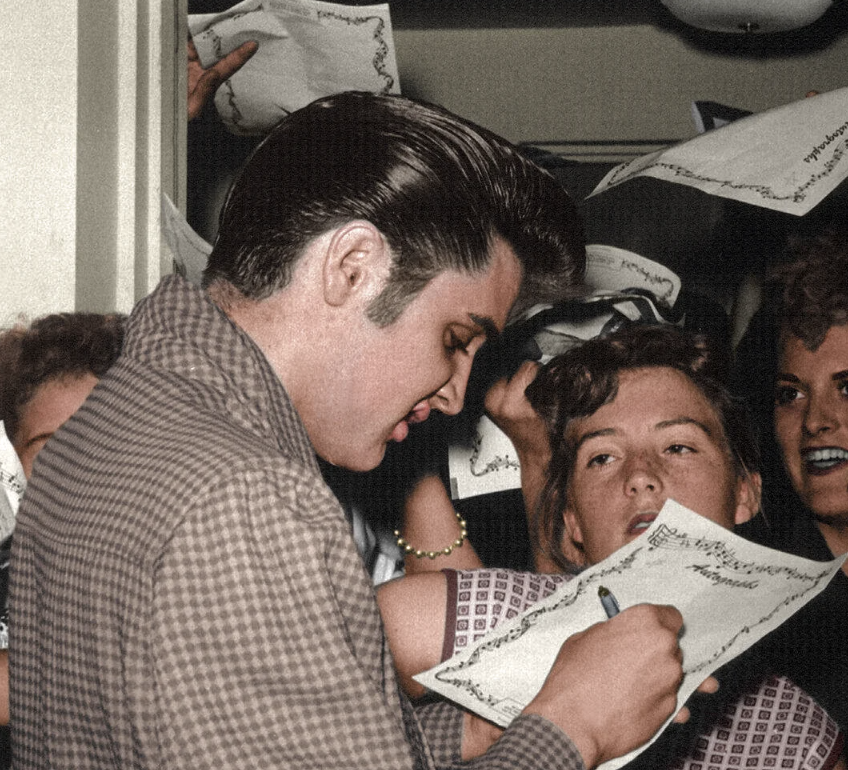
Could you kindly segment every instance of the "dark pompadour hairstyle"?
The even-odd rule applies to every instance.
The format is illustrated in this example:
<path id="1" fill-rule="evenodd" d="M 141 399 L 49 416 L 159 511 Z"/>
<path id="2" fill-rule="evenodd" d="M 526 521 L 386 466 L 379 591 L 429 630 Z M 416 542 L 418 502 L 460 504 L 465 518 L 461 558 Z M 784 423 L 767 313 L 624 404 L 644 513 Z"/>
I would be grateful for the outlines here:
<path id="1" fill-rule="evenodd" d="M 36 320 L 28 327 L 21 325 L 10 328 L 0 334 L 0 416 L 10 440 L 14 440 L 23 409 L 41 385 L 54 380 L 91 374 L 99 378 L 109 369 L 116 360 L 123 344 L 125 319 L 123 315 L 76 312 L 47 315 Z"/>
<path id="2" fill-rule="evenodd" d="M 624 371 L 648 367 L 670 367 L 686 375 L 714 408 L 722 426 L 729 453 L 740 478 L 758 470 L 758 452 L 744 404 L 731 396 L 725 385 L 729 364 L 726 353 L 712 345 L 706 337 L 691 334 L 671 325 L 631 325 L 607 337 L 591 340 L 553 359 L 543 367 L 526 392 L 530 402 L 546 423 L 552 454 L 546 484 L 539 506 L 532 519 L 531 534 L 537 547 L 564 570 L 574 569 L 574 565 L 565 557 L 561 549 L 564 526 L 562 514 L 566 504 L 567 490 L 575 458 L 575 448 L 569 437 L 568 429 L 571 422 L 591 415 L 604 405 L 613 401 L 617 395 L 620 374 Z"/>
<path id="3" fill-rule="evenodd" d="M 436 106 L 397 96 L 347 92 L 316 101 L 284 118 L 258 146 L 230 190 L 221 214 L 219 230 L 204 276 L 204 286 L 225 280 L 248 298 L 263 299 L 288 284 L 295 263 L 312 240 L 336 226 L 357 219 L 370 221 L 385 237 L 395 259 L 386 287 L 369 308 L 370 319 L 383 326 L 391 323 L 434 276 L 447 269 L 471 273 L 487 268 L 492 239 L 499 235 L 511 245 L 523 266 L 524 282 L 513 315 L 534 303 L 562 298 L 581 282 L 585 267 L 584 233 L 577 209 L 563 188 L 507 141 Z"/>

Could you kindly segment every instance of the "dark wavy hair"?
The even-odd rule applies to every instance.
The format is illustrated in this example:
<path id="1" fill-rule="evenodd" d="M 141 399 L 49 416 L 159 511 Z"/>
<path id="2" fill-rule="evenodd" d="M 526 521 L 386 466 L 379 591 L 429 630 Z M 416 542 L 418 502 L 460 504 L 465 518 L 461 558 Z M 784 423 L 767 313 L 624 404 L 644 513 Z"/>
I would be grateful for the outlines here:
<path id="1" fill-rule="evenodd" d="M 724 438 L 737 474 L 742 477 L 757 471 L 759 462 L 757 447 L 744 403 L 732 397 L 725 385 L 730 363 L 723 348 L 718 348 L 705 336 L 691 334 L 671 325 L 630 325 L 606 337 L 591 340 L 556 357 L 543 367 L 525 392 L 531 404 L 544 420 L 552 452 L 546 483 L 537 509 L 531 518 L 531 536 L 536 547 L 562 569 L 572 571 L 576 566 L 565 557 L 561 547 L 564 530 L 563 513 L 576 450 L 567 430 L 572 422 L 592 415 L 602 406 L 611 402 L 617 397 L 620 373 L 629 370 L 650 367 L 670 367 L 685 374 L 714 408 L 724 432 Z"/>
<path id="2" fill-rule="evenodd" d="M 448 269 L 469 273 L 487 269 L 494 237 L 501 237 L 511 245 L 523 267 L 523 284 L 512 316 L 535 303 L 555 301 L 569 295 L 582 280 L 585 269 L 584 231 L 576 206 L 562 186 L 505 140 L 437 106 L 398 96 L 348 92 L 318 100 L 284 118 L 257 147 L 231 188 L 221 213 L 219 231 L 202 280 L 205 287 L 224 280 L 249 299 L 264 299 L 289 283 L 295 263 L 313 239 L 350 220 L 369 220 L 385 236 L 394 260 L 386 286 L 369 308 L 369 317 L 378 325 L 389 325 L 434 276 Z"/>
<path id="3" fill-rule="evenodd" d="M 773 271 L 766 288 L 767 306 L 771 308 L 775 324 L 779 331 L 778 346 L 788 334 L 799 338 L 808 350 L 815 351 L 821 344 L 831 326 L 848 324 L 848 230 L 844 227 L 833 226 L 814 236 L 794 237 L 789 240 L 784 262 Z"/>
<path id="4" fill-rule="evenodd" d="M 14 442 L 23 409 L 41 385 L 66 377 L 75 377 L 91 374 L 99 378 L 115 363 L 123 344 L 125 317 L 119 314 L 103 314 L 79 312 L 49 314 L 32 322 L 30 326 L 17 325 L 0 333 L 0 417 L 10 440 Z"/>

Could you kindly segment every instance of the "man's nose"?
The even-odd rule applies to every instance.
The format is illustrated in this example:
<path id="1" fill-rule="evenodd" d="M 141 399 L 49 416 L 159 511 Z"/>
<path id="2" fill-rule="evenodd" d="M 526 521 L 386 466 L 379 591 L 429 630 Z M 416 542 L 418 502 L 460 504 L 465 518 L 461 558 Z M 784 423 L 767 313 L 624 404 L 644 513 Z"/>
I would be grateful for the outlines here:
<path id="1" fill-rule="evenodd" d="M 430 400 L 431 407 L 449 415 L 456 415 L 462 410 L 472 363 L 474 358 L 470 356 L 461 358 L 456 361 L 451 375 L 447 382 L 442 386 Z"/>

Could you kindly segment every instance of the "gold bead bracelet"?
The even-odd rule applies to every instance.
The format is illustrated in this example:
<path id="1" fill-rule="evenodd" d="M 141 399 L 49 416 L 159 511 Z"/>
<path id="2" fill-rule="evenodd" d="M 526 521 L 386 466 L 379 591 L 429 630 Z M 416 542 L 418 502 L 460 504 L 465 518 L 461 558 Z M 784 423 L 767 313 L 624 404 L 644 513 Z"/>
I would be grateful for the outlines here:
<path id="1" fill-rule="evenodd" d="M 399 530 L 394 530 L 394 534 L 397 539 L 397 544 L 403 551 L 407 555 L 413 555 L 417 558 L 425 558 L 434 559 L 440 556 L 447 556 L 451 554 L 455 548 L 460 548 L 467 537 L 466 521 L 461 516 L 458 512 L 454 512 L 460 527 L 460 536 L 451 544 L 440 550 L 430 551 L 420 549 L 416 549 L 401 536 Z"/>

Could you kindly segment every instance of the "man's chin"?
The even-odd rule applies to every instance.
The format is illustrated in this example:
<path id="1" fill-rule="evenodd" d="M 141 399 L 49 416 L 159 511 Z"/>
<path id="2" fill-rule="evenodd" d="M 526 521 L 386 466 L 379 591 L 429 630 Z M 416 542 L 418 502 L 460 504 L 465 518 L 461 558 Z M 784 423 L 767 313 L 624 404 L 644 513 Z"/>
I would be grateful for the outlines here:
<path id="1" fill-rule="evenodd" d="M 318 452 L 319 456 L 331 465 L 355 472 L 365 472 L 373 470 L 379 466 L 385 457 L 386 445 L 382 443 L 380 446 L 366 450 L 354 451 L 346 451 L 327 453 Z"/>

